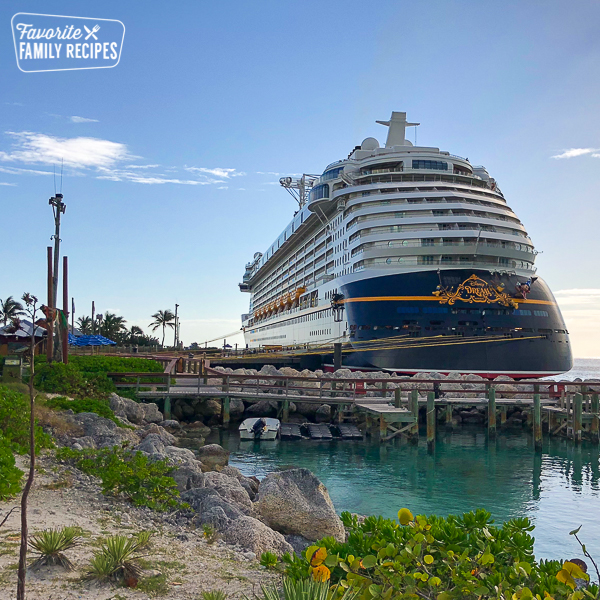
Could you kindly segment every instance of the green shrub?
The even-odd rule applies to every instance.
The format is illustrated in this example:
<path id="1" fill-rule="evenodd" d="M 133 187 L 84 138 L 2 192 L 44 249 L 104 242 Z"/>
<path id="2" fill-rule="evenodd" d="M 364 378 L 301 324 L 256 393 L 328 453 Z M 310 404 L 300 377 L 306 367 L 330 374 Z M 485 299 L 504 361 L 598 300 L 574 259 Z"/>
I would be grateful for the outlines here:
<path id="1" fill-rule="evenodd" d="M 46 565 L 59 565 L 68 570 L 73 570 L 73 564 L 64 554 L 65 551 L 76 546 L 81 538 L 81 529 L 74 527 L 65 527 L 61 528 L 44 530 L 31 536 L 29 543 L 30 546 L 37 555 L 36 559 L 31 565 L 33 569 Z"/>
<path id="2" fill-rule="evenodd" d="M 8 442 L 12 450 L 20 454 L 25 454 L 29 452 L 29 432 L 30 402 L 28 396 L 17 392 L 5 386 L 0 385 L 0 433 Z M 36 452 L 43 448 L 49 448 L 53 446 L 52 438 L 47 434 L 37 425 L 35 429 Z"/>
<path id="3" fill-rule="evenodd" d="M 127 582 L 128 578 L 133 578 L 136 583 L 143 570 L 141 565 L 139 552 L 148 546 L 151 535 L 151 532 L 142 532 L 130 538 L 122 535 L 115 535 L 107 538 L 102 544 L 100 549 L 93 554 L 88 571 L 88 578 L 102 582 L 110 580 Z"/>
<path id="4" fill-rule="evenodd" d="M 15 466 L 15 458 L 10 444 L 7 439 L 0 435 L 0 500 L 4 500 L 17 494 L 21 489 L 20 484 L 23 472 Z"/>
<path id="5" fill-rule="evenodd" d="M 106 399 L 82 398 L 78 398 L 71 400 L 64 397 L 49 398 L 45 403 L 49 408 L 65 410 L 71 409 L 74 413 L 90 412 L 111 420 L 121 427 L 128 427 L 116 418 Z"/>
<path id="6" fill-rule="evenodd" d="M 342 513 L 343 523 L 349 531 L 348 541 L 341 543 L 332 538 L 325 538 L 307 549 L 303 558 L 285 556 L 286 574 L 294 581 L 301 581 L 308 576 L 320 581 L 330 581 L 339 594 L 343 588 L 357 592 L 362 600 L 401 598 L 422 598 L 427 600 L 476 599 L 504 599 L 551 598 L 555 600 L 579 600 L 585 596 L 581 591 L 574 592 L 575 578 L 588 579 L 572 562 L 536 561 L 533 554 L 533 537 L 529 534 L 534 528 L 527 518 L 511 520 L 499 527 L 493 525 L 490 514 L 483 510 L 445 518 L 433 516 L 413 516 L 408 509 L 400 509 L 397 521 L 370 516 L 361 523 L 349 513 Z M 589 584 L 586 597 L 598 598 L 598 586 Z"/>
<path id="7" fill-rule="evenodd" d="M 41 365 L 36 371 L 34 377 L 34 385 L 36 389 L 50 393 L 58 393 L 76 397 L 105 397 L 116 389 L 112 381 L 103 373 L 94 373 L 86 374 L 77 368 L 75 364 L 54 363 Z"/>
<path id="8" fill-rule="evenodd" d="M 278 564 L 278 558 L 276 554 L 269 552 L 263 552 L 260 557 L 260 565 L 261 565 L 268 569 L 275 569 Z"/>
<path id="9" fill-rule="evenodd" d="M 63 460 L 75 460 L 76 466 L 87 474 L 99 477 L 102 482 L 102 493 L 109 495 L 122 495 L 137 506 L 146 506 L 160 511 L 183 506 L 179 501 L 179 494 L 175 480 L 167 475 L 173 470 L 166 460 L 151 462 L 145 454 L 118 447 L 96 450 L 84 450 L 78 451 L 67 448 L 62 448 L 57 451 L 57 458 Z"/>
<path id="10" fill-rule="evenodd" d="M 129 358 L 114 356 L 69 356 L 69 363 L 75 366 L 79 370 L 85 373 L 129 372 L 163 372 L 163 368 L 161 364 L 151 359 L 137 358 Z"/>

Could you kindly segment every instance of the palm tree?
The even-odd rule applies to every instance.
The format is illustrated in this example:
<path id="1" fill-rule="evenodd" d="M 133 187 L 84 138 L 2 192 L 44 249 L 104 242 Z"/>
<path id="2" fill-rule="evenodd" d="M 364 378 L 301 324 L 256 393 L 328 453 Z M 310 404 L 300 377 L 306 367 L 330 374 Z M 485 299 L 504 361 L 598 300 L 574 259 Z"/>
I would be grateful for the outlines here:
<path id="1" fill-rule="evenodd" d="M 165 330 L 166 327 L 174 328 L 174 323 L 175 315 L 168 309 L 163 311 L 161 310 L 151 316 L 155 320 L 148 326 L 153 330 L 151 331 L 155 331 L 162 326 L 162 333 L 163 333 L 161 346 L 165 347 L 164 346 Z"/>
<path id="2" fill-rule="evenodd" d="M 6 326 L 8 322 L 21 315 L 24 315 L 23 305 L 19 301 L 14 300 L 12 296 L 8 296 L 5 301 L 0 300 L 0 318 Z"/>
<path id="3" fill-rule="evenodd" d="M 138 338 L 143 336 L 145 334 L 144 333 L 140 326 L 132 325 L 127 334 L 128 341 L 135 343 Z"/>
<path id="4" fill-rule="evenodd" d="M 106 312 L 103 317 L 102 326 L 103 335 L 110 339 L 117 341 L 116 338 L 126 329 L 125 325 L 126 321 L 123 316 L 118 316 L 114 313 Z"/>
<path id="5" fill-rule="evenodd" d="M 82 334 L 87 335 L 92 335 L 92 322 L 91 317 L 87 316 L 82 316 L 77 321 L 77 327 L 81 332 Z"/>

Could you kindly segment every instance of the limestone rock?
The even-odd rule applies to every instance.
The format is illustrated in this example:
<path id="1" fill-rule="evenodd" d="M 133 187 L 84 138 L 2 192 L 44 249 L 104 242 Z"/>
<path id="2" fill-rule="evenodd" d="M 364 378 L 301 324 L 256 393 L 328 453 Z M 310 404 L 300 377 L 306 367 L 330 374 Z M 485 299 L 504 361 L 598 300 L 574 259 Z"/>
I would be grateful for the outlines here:
<path id="1" fill-rule="evenodd" d="M 205 417 L 220 417 L 222 409 L 221 402 L 215 399 L 206 399 L 201 402 L 196 408 L 195 412 Z"/>
<path id="2" fill-rule="evenodd" d="M 111 393 L 109 400 L 109 404 L 115 415 L 126 419 L 135 424 L 141 424 L 144 419 L 145 411 L 140 404 L 130 399 L 118 396 L 116 393 Z"/>
<path id="3" fill-rule="evenodd" d="M 266 525 L 258 520 L 248 516 L 244 516 L 231 522 L 224 533 L 224 537 L 225 541 L 231 544 L 238 544 L 244 548 L 255 553 L 256 557 L 265 552 L 271 552 L 281 557 L 285 553 L 293 553 L 293 548 L 285 539 L 281 534 L 271 529 Z"/>
<path id="4" fill-rule="evenodd" d="M 175 436 L 170 433 L 165 429 L 161 427 L 154 423 L 152 423 L 143 431 L 141 435 L 142 439 L 145 439 L 148 435 L 153 434 L 158 435 L 161 441 L 166 445 L 174 445 L 176 440 Z"/>
<path id="5" fill-rule="evenodd" d="M 119 427 L 112 420 L 101 417 L 95 413 L 77 413 L 79 414 L 66 415 L 65 418 L 72 424 L 79 427 L 83 433 L 81 437 L 73 440 L 74 443 L 79 443 L 84 447 L 103 448 L 117 445 L 121 445 L 126 442 L 137 444 L 139 440 L 137 435 L 130 429 Z"/>
<path id="6" fill-rule="evenodd" d="M 318 407 L 315 413 L 315 419 L 317 423 L 326 423 L 330 422 L 331 418 L 331 413 L 332 413 L 330 405 L 325 404 Z"/>
<path id="7" fill-rule="evenodd" d="M 201 437 L 205 437 L 209 435 L 211 431 L 211 428 L 207 426 L 201 421 L 195 421 L 185 425 L 185 434 L 187 435 L 192 432 L 197 433 Z"/>
<path id="8" fill-rule="evenodd" d="M 277 403 L 273 401 L 267 400 L 262 400 L 252 404 L 246 409 L 245 413 L 246 417 L 276 417 L 277 413 Z"/>
<path id="9" fill-rule="evenodd" d="M 208 444 L 199 449 L 198 453 L 198 457 L 208 468 L 213 469 L 218 466 L 224 467 L 228 464 L 230 452 L 226 450 L 217 444 Z"/>
<path id="10" fill-rule="evenodd" d="M 271 365 L 264 365 L 260 370 L 258 373 L 263 375 L 274 376 L 279 376 L 280 374 L 278 370 L 275 366 Z"/>
<path id="11" fill-rule="evenodd" d="M 159 410 L 157 405 L 153 403 L 146 403 L 144 404 L 139 404 L 143 411 L 143 421 L 150 423 L 159 423 L 163 421 L 163 416 Z"/>
<path id="12" fill-rule="evenodd" d="M 244 413 L 245 407 L 244 402 L 240 399 L 234 398 L 230 398 L 230 418 L 233 420 L 237 420 L 241 419 L 241 418 Z"/>
<path id="13" fill-rule="evenodd" d="M 238 506 L 243 512 L 248 513 L 252 511 L 252 502 L 248 493 L 237 479 L 218 472 L 208 472 L 198 479 L 198 483 L 197 487 L 207 487 L 213 489 L 223 498 L 229 502 Z"/>
<path id="14" fill-rule="evenodd" d="M 265 523 L 276 530 L 289 535 L 301 535 L 310 540 L 317 540 L 325 536 L 332 536 L 342 543 L 345 539 L 345 531 L 342 523 L 335 510 L 325 486 L 308 469 L 293 469 L 269 474 L 259 485 L 259 498 L 255 506 Z"/>

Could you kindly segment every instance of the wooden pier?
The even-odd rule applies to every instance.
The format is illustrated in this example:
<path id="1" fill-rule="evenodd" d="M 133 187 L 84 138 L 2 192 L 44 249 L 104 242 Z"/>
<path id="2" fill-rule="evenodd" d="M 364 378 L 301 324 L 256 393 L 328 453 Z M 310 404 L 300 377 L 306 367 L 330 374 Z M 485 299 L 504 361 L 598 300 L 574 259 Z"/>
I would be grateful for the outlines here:
<path id="1" fill-rule="evenodd" d="M 485 422 L 490 438 L 506 425 L 508 412 L 517 409 L 525 413 L 533 434 L 535 450 L 542 450 L 543 433 L 566 436 L 577 444 L 586 439 L 597 445 L 600 440 L 599 382 L 558 382 L 542 380 L 492 382 L 487 380 L 429 379 L 413 377 L 375 378 L 338 378 L 330 374 L 319 377 L 233 374 L 210 368 L 202 361 L 190 361 L 182 367 L 181 357 L 165 361 L 164 373 L 108 373 L 118 387 L 134 388 L 140 400 L 162 402 L 165 419 L 170 418 L 172 402 L 177 399 L 197 400 L 216 399 L 222 403 L 222 425 L 230 423 L 230 401 L 235 398 L 251 402 L 266 400 L 278 403 L 278 418 L 288 421 L 291 402 L 323 405 L 328 404 L 333 410 L 332 420 L 335 424 L 356 416 L 364 420 L 367 432 L 375 432 L 378 424 L 379 438 L 383 443 L 404 434 L 412 442 L 418 441 L 420 413 L 424 412 L 428 449 L 434 450 L 437 426 L 441 422 L 451 426 L 455 409 L 465 407 L 485 410 Z M 456 391 L 456 384 L 469 384 L 469 390 Z M 507 383 L 512 390 L 506 392 Z"/>

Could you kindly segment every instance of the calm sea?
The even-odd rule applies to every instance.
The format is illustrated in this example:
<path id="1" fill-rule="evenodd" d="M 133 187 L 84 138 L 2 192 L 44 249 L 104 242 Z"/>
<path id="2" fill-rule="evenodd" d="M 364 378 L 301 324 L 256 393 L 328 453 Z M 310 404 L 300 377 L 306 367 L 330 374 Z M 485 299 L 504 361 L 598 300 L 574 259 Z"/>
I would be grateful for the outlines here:
<path id="1" fill-rule="evenodd" d="M 337 510 L 395 517 L 399 508 L 408 507 L 415 513 L 447 515 L 460 513 L 481 507 L 489 511 L 497 522 L 520 516 L 528 516 L 536 526 L 535 533 L 536 557 L 561 559 L 583 557 L 575 540 L 567 533 L 582 524 L 581 536 L 591 554 L 600 560 L 600 472 L 598 447 L 585 443 L 577 447 L 561 438 L 545 438 L 543 453 L 534 453 L 532 437 L 524 431 L 500 432 L 496 440 L 489 442 L 485 431 L 476 427 L 463 427 L 450 432 L 439 429 L 434 455 L 428 454 L 423 434 L 417 447 L 400 440 L 382 446 L 375 441 L 355 442 L 336 441 L 327 443 L 307 441 L 241 442 L 236 431 L 216 431 L 209 441 L 220 443 L 231 450 L 231 463 L 244 473 L 261 477 L 275 470 L 292 466 L 308 468 L 326 485 Z M 566 378 L 600 378 L 600 359 L 578 359 Z"/>

